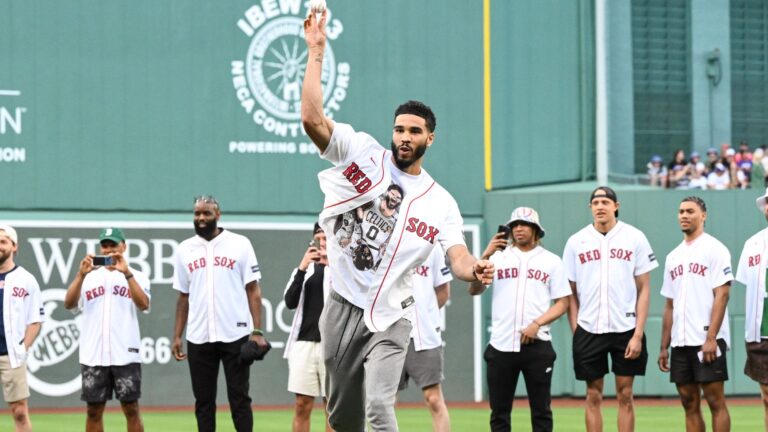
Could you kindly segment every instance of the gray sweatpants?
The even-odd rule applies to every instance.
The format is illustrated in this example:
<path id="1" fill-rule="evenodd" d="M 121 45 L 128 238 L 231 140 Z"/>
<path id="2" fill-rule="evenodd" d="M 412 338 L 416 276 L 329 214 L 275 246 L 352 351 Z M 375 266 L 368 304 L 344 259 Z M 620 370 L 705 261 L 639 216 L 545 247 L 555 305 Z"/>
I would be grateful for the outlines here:
<path id="1" fill-rule="evenodd" d="M 365 430 L 366 419 L 373 431 L 398 431 L 394 407 L 399 382 L 408 347 L 411 325 L 407 319 L 402 318 L 384 331 L 373 333 L 366 328 L 363 317 L 363 309 L 353 305 L 332 290 L 324 307 L 320 321 L 321 338 L 328 382 L 328 409 L 330 426 L 337 432 L 360 432 Z"/>

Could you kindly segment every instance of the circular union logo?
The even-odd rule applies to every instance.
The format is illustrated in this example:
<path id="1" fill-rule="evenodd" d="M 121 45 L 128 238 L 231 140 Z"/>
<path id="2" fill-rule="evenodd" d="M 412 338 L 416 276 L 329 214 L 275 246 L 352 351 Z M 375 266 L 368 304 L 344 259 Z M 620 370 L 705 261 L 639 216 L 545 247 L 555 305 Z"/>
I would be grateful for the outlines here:
<path id="1" fill-rule="evenodd" d="M 267 22 L 254 36 L 247 52 L 246 65 L 246 74 L 250 90 L 259 104 L 274 117 L 289 121 L 300 120 L 301 90 L 308 53 L 303 37 L 303 20 L 297 17 L 280 17 Z M 336 62 L 330 43 L 326 42 L 321 78 L 324 90 L 323 99 L 325 103 L 331 96 L 336 76 Z"/>

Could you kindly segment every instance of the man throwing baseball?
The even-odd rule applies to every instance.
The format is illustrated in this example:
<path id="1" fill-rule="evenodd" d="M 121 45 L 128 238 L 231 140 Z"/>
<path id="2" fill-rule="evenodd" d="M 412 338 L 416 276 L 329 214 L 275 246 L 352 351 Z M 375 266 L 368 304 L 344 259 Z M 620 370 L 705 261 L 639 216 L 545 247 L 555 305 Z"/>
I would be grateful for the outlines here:
<path id="1" fill-rule="evenodd" d="M 678 221 L 684 236 L 683 242 L 666 256 L 664 278 L 661 294 L 666 298 L 663 316 L 660 353 L 657 361 L 662 372 L 670 372 L 670 381 L 675 383 L 685 412 L 686 432 L 703 431 L 705 427 L 700 407 L 702 392 L 708 404 L 712 415 L 712 431 L 717 432 L 730 431 L 730 419 L 724 394 L 724 381 L 728 379 L 726 352 L 730 343 L 729 323 L 727 305 L 732 277 L 729 251 L 721 242 L 703 231 L 708 212 L 705 202 L 699 197 L 691 196 L 683 199 L 679 206 Z M 672 347 L 671 360 L 669 353 L 670 343 Z"/>
<path id="2" fill-rule="evenodd" d="M 320 186 L 326 197 L 319 220 L 328 236 L 327 251 L 333 290 L 330 294 L 321 319 L 321 332 L 325 363 L 329 379 L 328 408 L 331 427 L 339 432 L 364 430 L 366 420 L 373 431 L 397 431 L 394 403 L 412 327 L 409 317 L 415 301 L 412 290 L 414 269 L 426 260 L 437 243 L 447 252 L 453 273 L 461 280 L 491 283 L 494 266 L 488 261 L 474 259 L 465 245 L 462 230 L 463 221 L 454 198 L 422 168 L 424 154 L 434 141 L 436 120 L 432 110 L 422 102 L 408 101 L 395 110 L 391 149 L 385 149 L 371 136 L 354 130 L 350 125 L 333 121 L 324 114 L 321 78 L 326 39 L 325 23 L 328 11 L 323 11 L 319 22 L 313 12 L 304 22 L 305 39 L 308 47 L 307 64 L 303 83 L 301 112 L 304 129 L 320 151 L 321 157 L 335 165 L 319 174 Z M 395 220 L 367 220 L 363 237 L 388 246 L 373 266 L 360 266 L 343 246 L 338 234 L 345 230 L 334 229 L 338 222 L 350 224 L 360 223 L 348 215 L 385 193 L 391 184 L 397 184 L 402 190 L 400 208 Z"/>
<path id="3" fill-rule="evenodd" d="M 659 266 L 645 235 L 635 227 L 618 220 L 619 204 L 615 190 L 602 185 L 592 192 L 589 204 L 594 222 L 568 238 L 563 254 L 563 263 L 575 297 L 570 303 L 568 315 L 573 333 L 573 356 L 576 379 L 586 381 L 587 389 L 585 414 L 586 430 L 590 431 L 603 431 L 601 405 L 604 382 L 604 375 L 608 373 L 608 356 L 615 376 L 616 391 L 618 402 L 618 431 L 634 431 L 633 382 L 635 376 L 644 375 L 647 361 L 647 350 L 644 332 L 649 306 L 649 272 Z"/>

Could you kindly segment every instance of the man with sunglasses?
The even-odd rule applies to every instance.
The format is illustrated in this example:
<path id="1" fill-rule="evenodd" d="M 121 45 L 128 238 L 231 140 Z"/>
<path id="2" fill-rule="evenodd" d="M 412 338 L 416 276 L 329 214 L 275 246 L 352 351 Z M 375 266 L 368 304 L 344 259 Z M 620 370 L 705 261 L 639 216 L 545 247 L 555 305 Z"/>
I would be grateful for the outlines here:
<path id="1" fill-rule="evenodd" d="M 250 374 L 249 363 L 241 361 L 241 351 L 250 340 L 263 350 L 269 348 L 261 330 L 261 292 L 259 284 L 261 273 L 252 245 L 246 237 L 217 226 L 221 215 L 219 202 L 212 196 L 195 197 L 193 218 L 196 235 L 180 243 L 175 254 L 173 288 L 179 291 L 172 352 L 177 362 L 188 358 L 199 431 L 215 431 L 216 391 L 219 363 L 223 363 L 232 418 L 237 431 L 251 431 L 253 427 L 249 381 Z M 183 352 L 181 336 L 187 327 L 188 355 Z"/>

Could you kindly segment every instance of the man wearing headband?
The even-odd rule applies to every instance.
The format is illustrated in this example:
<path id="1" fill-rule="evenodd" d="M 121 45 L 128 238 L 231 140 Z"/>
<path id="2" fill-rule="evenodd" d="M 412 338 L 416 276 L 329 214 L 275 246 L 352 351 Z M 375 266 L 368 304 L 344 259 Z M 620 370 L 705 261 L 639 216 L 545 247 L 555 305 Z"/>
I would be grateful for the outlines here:
<path id="1" fill-rule="evenodd" d="M 745 336 L 747 358 L 744 373 L 759 384 L 765 409 L 765 416 L 766 430 L 768 430 L 768 314 L 766 296 L 768 289 L 767 267 L 768 259 L 768 227 L 755 234 L 745 242 L 740 258 L 736 275 L 736 280 L 746 286 L 745 302 L 746 306 L 745 325 Z M 757 208 L 768 222 L 768 208 L 766 204 L 768 197 L 768 188 L 766 193 L 756 199 Z"/>
<path id="2" fill-rule="evenodd" d="M 728 379 L 726 352 L 731 343 L 727 305 L 732 277 L 730 252 L 721 242 L 704 231 L 707 212 L 705 201 L 696 196 L 688 196 L 681 201 L 678 212 L 678 222 L 684 237 L 682 242 L 668 254 L 665 261 L 664 278 L 661 293 L 666 299 L 663 313 L 661 343 L 658 365 L 661 371 L 670 373 L 670 381 L 675 383 L 685 414 L 686 431 L 700 431 L 706 429 L 701 410 L 702 394 L 710 409 L 712 430 L 716 432 L 731 431 L 730 420 L 724 392 L 724 381 Z"/>
<path id="3" fill-rule="evenodd" d="M 0 295 L 2 302 L 0 309 L 0 381 L 2 385 L 4 399 L 9 405 L 16 431 L 32 431 L 27 402 L 30 395 L 27 379 L 26 359 L 28 352 L 40 330 L 44 312 L 40 289 L 36 279 L 25 269 L 15 263 L 15 256 L 18 250 L 18 236 L 14 228 L 0 224 Z M 6 316 L 2 314 L 13 311 Z"/>
<path id="4" fill-rule="evenodd" d="M 570 237 L 563 253 L 564 266 L 574 295 L 568 313 L 573 335 L 573 356 L 576 379 L 586 381 L 587 388 L 585 420 L 588 431 L 603 430 L 601 405 L 604 382 L 604 375 L 608 373 L 608 357 L 611 357 L 611 369 L 615 375 L 618 405 L 618 431 L 634 430 L 633 385 L 634 377 L 644 375 L 647 361 L 646 341 L 644 332 L 649 306 L 649 272 L 659 265 L 645 235 L 635 227 L 618 220 L 620 203 L 614 190 L 603 185 L 592 192 L 589 205 L 592 213 L 593 222 Z"/>
<path id="5" fill-rule="evenodd" d="M 315 223 L 313 231 L 313 238 L 297 268 L 293 270 L 284 293 L 284 300 L 287 308 L 295 311 L 283 357 L 288 360 L 289 370 L 288 391 L 296 395 L 293 425 L 293 432 L 308 432 L 310 428 L 310 419 L 316 396 L 326 400 L 326 373 L 322 353 L 319 320 L 328 292 L 328 281 L 325 277 L 325 269 L 327 265 L 326 236 L 319 224 Z"/>
<path id="6" fill-rule="evenodd" d="M 261 277 L 260 267 L 250 240 L 244 236 L 217 226 L 221 216 L 220 204 L 214 197 L 205 195 L 194 198 L 193 224 L 196 235 L 181 242 L 175 251 L 173 286 L 180 293 L 177 302 L 172 353 L 178 362 L 189 358 L 189 365 L 198 431 L 216 431 L 216 386 L 220 362 L 223 366 L 232 420 L 237 431 L 253 431 L 253 417 L 249 392 L 250 365 L 253 357 L 242 354 L 254 352 L 253 343 L 264 353 L 270 348 L 261 329 L 261 317 L 262 299 L 259 281 Z M 182 336 L 185 329 L 189 355 L 183 352 Z"/>

